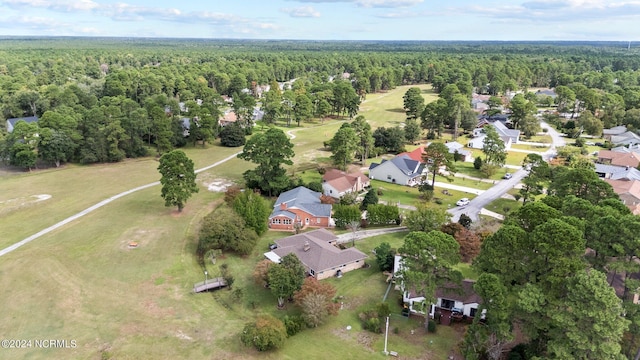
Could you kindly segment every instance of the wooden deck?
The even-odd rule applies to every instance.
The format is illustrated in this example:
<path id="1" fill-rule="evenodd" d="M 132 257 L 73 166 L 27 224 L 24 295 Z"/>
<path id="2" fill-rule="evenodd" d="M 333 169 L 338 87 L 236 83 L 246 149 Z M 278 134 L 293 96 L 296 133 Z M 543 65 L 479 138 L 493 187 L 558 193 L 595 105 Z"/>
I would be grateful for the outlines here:
<path id="1" fill-rule="evenodd" d="M 195 284 L 194 283 L 193 292 L 198 293 L 205 291 L 214 290 L 219 288 L 226 287 L 227 285 L 226 281 L 221 277 L 217 278 L 208 279 L 207 281 L 200 282 Z"/>

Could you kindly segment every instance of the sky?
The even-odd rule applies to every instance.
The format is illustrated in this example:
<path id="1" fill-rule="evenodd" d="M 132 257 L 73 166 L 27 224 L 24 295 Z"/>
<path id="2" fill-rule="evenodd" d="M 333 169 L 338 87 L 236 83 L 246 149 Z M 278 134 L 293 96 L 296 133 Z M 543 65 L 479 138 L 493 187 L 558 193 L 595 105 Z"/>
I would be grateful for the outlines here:
<path id="1" fill-rule="evenodd" d="M 640 0 L 373 0 L 185 0 L 177 1 L 155 0 L 0 0 L 0 35 L 25 36 L 93 36 L 250 39 L 343 40 L 507 40 L 640 41 Z"/>

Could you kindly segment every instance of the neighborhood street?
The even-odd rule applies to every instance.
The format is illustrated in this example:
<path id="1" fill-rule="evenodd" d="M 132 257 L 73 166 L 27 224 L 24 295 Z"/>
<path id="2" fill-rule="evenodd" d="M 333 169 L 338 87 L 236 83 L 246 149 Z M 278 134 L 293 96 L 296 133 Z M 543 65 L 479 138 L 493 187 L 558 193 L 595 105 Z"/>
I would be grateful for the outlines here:
<path id="1" fill-rule="evenodd" d="M 470 201 L 469 205 L 462 207 L 451 208 L 449 211 L 453 216 L 452 221 L 457 222 L 461 214 L 465 214 L 470 217 L 473 221 L 477 221 L 480 211 L 491 202 L 499 198 L 513 188 L 527 175 L 527 171 L 522 168 L 513 173 L 513 177 L 508 180 L 501 180 L 496 185 L 480 194 Z M 554 129 L 545 122 L 541 122 L 541 128 L 548 129 L 547 132 L 552 138 L 552 145 L 542 156 L 547 161 L 556 154 L 556 148 L 566 145 L 564 138 Z"/>

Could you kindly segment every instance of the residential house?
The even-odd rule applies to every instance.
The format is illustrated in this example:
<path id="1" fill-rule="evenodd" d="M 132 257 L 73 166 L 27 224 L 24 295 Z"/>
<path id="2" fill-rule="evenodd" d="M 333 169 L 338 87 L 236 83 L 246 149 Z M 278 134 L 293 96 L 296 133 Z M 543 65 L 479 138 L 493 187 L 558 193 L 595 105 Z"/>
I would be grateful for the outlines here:
<path id="1" fill-rule="evenodd" d="M 624 152 L 609 150 L 600 150 L 598 153 L 597 163 L 621 167 L 628 167 L 637 168 L 640 163 L 640 152 Z"/>
<path id="2" fill-rule="evenodd" d="M 436 289 L 436 303 L 430 307 L 430 317 L 433 318 L 436 312 L 444 310 L 447 311 L 458 312 L 465 316 L 472 318 L 476 316 L 477 311 L 482 299 L 476 293 L 473 288 L 475 281 L 466 279 L 459 285 L 450 284 Z"/>
<path id="3" fill-rule="evenodd" d="M 624 146 L 620 146 L 612 148 L 611 147 L 611 151 L 617 152 L 628 153 L 640 153 L 640 144 L 632 144 L 634 145 Z"/>
<path id="4" fill-rule="evenodd" d="M 620 199 L 631 211 L 635 215 L 640 214 L 640 180 L 608 179 L 603 180 L 607 182 L 613 187 L 614 192 L 618 195 Z"/>
<path id="5" fill-rule="evenodd" d="M 615 145 L 636 145 L 640 144 L 640 136 L 635 133 L 631 131 L 628 131 L 620 135 L 615 135 L 610 137 L 610 142 Z"/>
<path id="6" fill-rule="evenodd" d="M 518 143 L 520 134 L 520 130 L 515 130 L 507 128 L 501 121 L 493 121 L 495 122 L 484 123 L 480 123 L 478 126 L 493 126 L 504 143 L 506 151 L 510 149 L 512 144 Z M 477 149 L 482 149 L 484 142 L 485 136 L 486 136 L 482 127 L 479 127 L 473 130 L 473 137 L 466 146 Z"/>
<path id="7" fill-rule="evenodd" d="M 621 135 L 626 132 L 627 132 L 627 130 L 626 126 L 622 125 L 621 126 L 617 126 L 609 129 L 603 129 L 603 138 L 608 141 L 611 141 L 611 137 L 613 136 L 617 136 Z"/>
<path id="8" fill-rule="evenodd" d="M 360 172 L 348 173 L 335 169 L 331 169 L 326 171 L 322 178 L 322 185 L 324 194 L 335 198 L 339 198 L 346 194 L 354 192 L 357 193 L 363 191 L 365 188 L 370 186 L 370 181 L 368 177 Z"/>
<path id="9" fill-rule="evenodd" d="M 421 181 L 425 166 L 419 161 L 412 159 L 408 154 L 401 154 L 389 160 L 384 160 L 380 163 L 372 163 L 369 168 L 369 178 L 396 184 L 412 186 L 418 185 Z"/>
<path id="10" fill-rule="evenodd" d="M 425 146 L 419 146 L 419 147 L 410 152 L 404 152 L 397 155 L 406 155 L 410 157 L 413 160 L 420 162 L 422 161 L 422 156 L 424 153 Z"/>
<path id="11" fill-rule="evenodd" d="M 474 317 L 481 301 L 481 299 L 472 288 L 476 281 L 466 279 L 459 285 L 449 284 L 436 289 L 436 303 L 429 306 L 429 316 L 433 319 L 436 312 L 444 310 L 449 312 L 456 311 L 468 317 Z M 404 289 L 404 284 L 400 283 L 396 287 L 403 292 L 403 302 L 408 308 L 410 313 L 420 314 L 425 315 L 425 297 L 412 291 Z M 402 268 L 402 256 L 396 255 L 394 258 L 394 275 L 398 275 Z"/>
<path id="12" fill-rule="evenodd" d="M 558 96 L 557 95 L 554 89 L 540 89 L 536 91 L 535 95 L 538 96 L 548 96 L 554 99 Z"/>
<path id="13" fill-rule="evenodd" d="M 281 258 L 293 252 L 303 264 L 308 274 L 319 280 L 335 276 L 339 277 L 350 271 L 364 267 L 367 255 L 354 247 L 343 250 L 337 247 L 337 237 L 332 233 L 325 229 L 319 229 L 312 231 L 298 234 L 274 241 L 277 247 L 271 251 L 264 254 L 266 258 L 274 262 L 279 263 Z"/>
<path id="14" fill-rule="evenodd" d="M 328 204 L 322 204 L 320 199 L 321 193 L 313 191 L 305 187 L 301 186 L 285 192 L 280 195 L 275 202 L 273 211 L 269 217 L 269 225 L 270 229 L 281 230 L 294 230 L 297 226 L 301 228 L 310 227 L 328 227 L 333 226 L 331 217 L 332 205 Z"/>
<path id="15" fill-rule="evenodd" d="M 30 116 L 32 117 L 11 118 L 6 121 L 7 132 L 11 133 L 13 130 L 15 126 L 19 121 L 23 121 L 27 123 L 37 123 L 38 121 L 38 117 L 36 116 Z"/>
<path id="16" fill-rule="evenodd" d="M 474 111 L 478 113 L 482 113 L 485 111 L 489 109 L 489 105 L 487 103 L 491 96 L 489 95 L 485 95 L 474 93 L 473 92 L 472 97 L 471 104 Z"/>
<path id="17" fill-rule="evenodd" d="M 445 143 L 445 146 L 449 149 L 449 153 L 453 154 L 457 153 L 463 156 L 463 160 L 462 161 L 468 162 L 472 162 L 473 158 L 472 154 L 469 150 L 465 150 L 463 145 L 457 142 L 453 141 L 454 142 L 449 142 Z"/>
<path id="18" fill-rule="evenodd" d="M 223 127 L 233 123 L 236 123 L 238 120 L 237 116 L 235 112 L 231 110 L 224 113 L 221 119 L 219 119 L 219 125 Z"/>

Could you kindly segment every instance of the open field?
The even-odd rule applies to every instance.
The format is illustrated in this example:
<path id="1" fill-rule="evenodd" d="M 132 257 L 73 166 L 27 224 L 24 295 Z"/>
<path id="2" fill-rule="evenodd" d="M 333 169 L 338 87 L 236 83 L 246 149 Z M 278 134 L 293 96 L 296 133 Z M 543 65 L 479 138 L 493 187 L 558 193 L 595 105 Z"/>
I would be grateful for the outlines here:
<path id="1" fill-rule="evenodd" d="M 345 303 L 345 310 L 321 327 L 290 338 L 283 349 L 269 353 L 259 353 L 240 344 L 238 334 L 246 322 L 254 318 L 256 312 L 268 312 L 279 316 L 296 311 L 293 305 L 282 311 L 275 310 L 276 300 L 269 291 L 253 284 L 250 273 L 270 242 L 289 233 L 269 233 L 261 239 L 253 254 L 244 258 L 228 255 L 205 267 L 211 276 L 217 276 L 219 263 L 227 263 L 236 280 L 233 288 L 242 289 L 242 294 L 227 290 L 197 295 L 191 293 L 192 284 L 203 280 L 203 269 L 194 256 L 199 220 L 221 202 L 222 194 L 206 190 L 209 184 L 218 181 L 229 183 L 241 180 L 241 174 L 253 165 L 233 158 L 230 162 L 197 175 L 201 190 L 190 199 L 182 213 L 164 207 L 159 185 L 121 198 L 0 258 L 0 303 L 3 309 L 0 319 L 0 333 L 10 339 L 58 339 L 75 340 L 77 347 L 65 349 L 3 349 L 2 359 L 137 359 L 180 358 L 268 359 L 329 358 L 382 359 L 383 336 L 362 331 L 357 315 L 362 308 L 381 301 L 386 285 L 371 256 L 367 262 L 374 266 L 347 274 L 341 279 L 332 279 Z M 159 179 L 155 157 L 112 164 L 85 166 L 68 165 L 62 168 L 5 176 L 0 183 L 0 247 L 5 247 L 118 193 Z M 409 332 L 422 327 L 420 323 L 403 318 L 392 320 L 399 333 L 390 335 L 390 348 L 412 358 L 445 359 L 461 336 L 452 328 L 441 327 L 437 335 Z M 211 146 L 183 149 L 199 169 L 241 150 Z M 323 146 L 317 128 L 295 130 L 297 159 L 314 159 L 313 151 Z M 382 241 L 389 241 L 395 247 L 401 246 L 403 233 L 360 241 L 356 246 L 368 253 Z M 369 95 L 371 105 L 376 97 L 387 100 L 401 98 L 406 89 L 399 88 L 386 94 Z M 378 111 L 371 107 L 371 117 L 382 124 L 388 110 Z M 328 121 L 321 131 L 336 131 L 341 121 Z M 446 196 L 444 207 L 461 196 Z M 132 240 L 140 246 L 134 249 L 127 247 Z M 394 301 L 397 294 L 391 293 L 389 301 Z M 348 333 L 345 329 L 347 325 L 354 327 Z"/>

